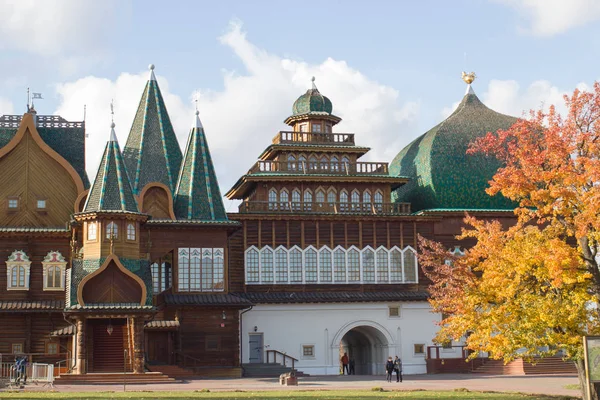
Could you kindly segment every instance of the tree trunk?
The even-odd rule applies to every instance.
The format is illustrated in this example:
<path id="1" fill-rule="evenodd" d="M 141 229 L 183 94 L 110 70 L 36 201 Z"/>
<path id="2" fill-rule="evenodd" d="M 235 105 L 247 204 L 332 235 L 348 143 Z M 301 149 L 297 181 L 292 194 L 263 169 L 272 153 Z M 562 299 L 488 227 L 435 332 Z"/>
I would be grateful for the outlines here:
<path id="1" fill-rule="evenodd" d="M 591 383 L 591 397 L 588 397 L 587 392 L 587 386 L 585 374 L 585 367 L 584 360 L 580 359 L 575 362 L 577 368 L 579 381 L 580 386 L 582 394 L 582 399 L 587 400 L 599 400 L 600 387 L 600 383 Z"/>

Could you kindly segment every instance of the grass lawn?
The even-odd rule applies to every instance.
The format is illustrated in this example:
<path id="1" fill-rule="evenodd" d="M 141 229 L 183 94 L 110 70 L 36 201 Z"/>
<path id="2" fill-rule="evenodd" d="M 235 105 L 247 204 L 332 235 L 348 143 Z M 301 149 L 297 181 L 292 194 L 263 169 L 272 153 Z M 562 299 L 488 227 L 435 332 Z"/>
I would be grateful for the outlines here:
<path id="1" fill-rule="evenodd" d="M 216 392 L 201 391 L 191 392 L 151 392 L 147 391 L 133 392 L 93 392 L 89 393 L 77 392 L 49 392 L 44 393 L 26 392 L 22 393 L 10 392 L 0 393 L 0 398 L 19 399 L 76 399 L 80 400 L 91 399 L 143 399 L 147 400 L 158 399 L 232 399 L 275 399 L 298 400 L 312 399 L 339 400 L 354 399 L 358 400 L 385 399 L 469 399 L 476 400 L 480 399 L 495 400 L 527 399 L 532 400 L 559 400 L 576 399 L 575 397 L 561 396 L 548 396 L 486 392 L 472 392 L 465 389 L 450 391 L 379 391 L 375 389 L 368 391 L 363 390 L 341 391 L 337 390 L 325 391 L 300 391 L 296 390 L 290 391 L 268 391 L 258 392 L 246 391 L 228 392 L 224 391 Z"/>

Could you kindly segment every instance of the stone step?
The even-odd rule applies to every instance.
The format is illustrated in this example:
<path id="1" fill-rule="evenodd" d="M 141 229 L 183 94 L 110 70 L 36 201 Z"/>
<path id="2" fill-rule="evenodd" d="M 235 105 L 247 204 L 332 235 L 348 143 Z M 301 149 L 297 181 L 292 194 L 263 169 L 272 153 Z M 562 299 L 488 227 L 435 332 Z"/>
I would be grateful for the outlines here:
<path id="1" fill-rule="evenodd" d="M 248 364 L 243 364 L 242 367 L 244 370 L 244 377 L 278 377 L 282 374 L 291 372 L 291 367 L 286 367 L 281 364 L 273 363 L 252 363 Z M 310 376 L 300 371 L 296 370 L 296 376 L 301 377 L 306 376 Z"/>
<path id="2" fill-rule="evenodd" d="M 56 384 L 63 384 L 67 385 L 78 384 L 124 384 L 122 383 L 131 384 L 164 383 L 176 383 L 175 379 L 159 372 L 149 372 L 141 374 L 126 373 L 128 374 L 108 373 L 72 374 L 64 374 L 56 378 L 54 382 Z"/>

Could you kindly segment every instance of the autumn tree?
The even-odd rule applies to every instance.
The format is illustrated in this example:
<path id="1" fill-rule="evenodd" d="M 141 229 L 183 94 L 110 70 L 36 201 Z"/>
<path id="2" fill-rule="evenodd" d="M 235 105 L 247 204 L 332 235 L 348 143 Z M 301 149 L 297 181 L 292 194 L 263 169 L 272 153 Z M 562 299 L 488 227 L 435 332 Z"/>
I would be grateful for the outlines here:
<path id="1" fill-rule="evenodd" d="M 595 83 L 592 92 L 575 90 L 572 96 L 564 96 L 567 112 L 562 118 L 552 106 L 548 111 L 531 111 L 528 117 L 519 120 L 509 129 L 490 133 L 471 144 L 468 153 L 482 153 L 499 159 L 503 165 L 494 176 L 487 191 L 490 196 L 500 194 L 516 202 L 516 224 L 504 230 L 498 222 L 486 222 L 467 217 L 467 227 L 459 238 L 475 238 L 476 244 L 461 258 L 452 257 L 440 244 L 420 238 L 420 263 L 433 282 L 431 289 L 431 303 L 435 310 L 448 315 L 442 322 L 437 340 L 457 339 L 468 333 L 467 346 L 472 350 L 489 352 L 494 357 L 508 361 L 517 357 L 544 356 L 560 350 L 576 362 L 582 379 L 582 335 L 600 334 L 598 306 L 600 298 L 600 272 L 598 261 L 600 242 L 600 92 L 600 84 Z"/>

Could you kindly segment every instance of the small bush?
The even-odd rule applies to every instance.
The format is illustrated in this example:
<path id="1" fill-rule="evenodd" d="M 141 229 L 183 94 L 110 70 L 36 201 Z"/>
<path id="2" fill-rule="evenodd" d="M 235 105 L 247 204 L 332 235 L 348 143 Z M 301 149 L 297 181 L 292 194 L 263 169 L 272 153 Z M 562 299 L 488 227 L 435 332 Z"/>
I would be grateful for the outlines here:
<path id="1" fill-rule="evenodd" d="M 466 388 L 456 388 L 452 391 L 457 392 L 470 392 L 470 390 Z"/>
<path id="2" fill-rule="evenodd" d="M 370 389 L 372 390 L 370 391 L 377 392 L 384 392 L 385 390 L 381 387 L 374 387 Z"/>

